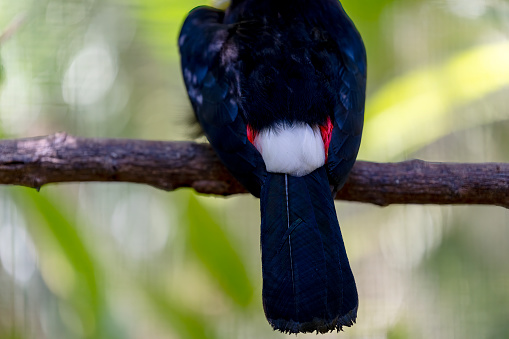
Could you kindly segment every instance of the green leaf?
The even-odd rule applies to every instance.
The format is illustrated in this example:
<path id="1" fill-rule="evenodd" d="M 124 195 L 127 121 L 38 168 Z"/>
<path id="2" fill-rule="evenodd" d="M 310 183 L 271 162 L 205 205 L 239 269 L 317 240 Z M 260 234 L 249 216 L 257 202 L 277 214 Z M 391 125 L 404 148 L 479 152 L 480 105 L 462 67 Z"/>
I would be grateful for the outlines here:
<path id="1" fill-rule="evenodd" d="M 487 115 L 479 115 L 465 119 L 457 110 L 509 85 L 509 42 L 501 42 L 494 44 L 479 46 L 467 51 L 457 54 L 441 65 L 428 67 L 404 75 L 389 82 L 370 97 L 366 107 L 366 120 L 360 157 L 371 160 L 386 161 L 401 157 L 404 153 L 414 151 L 452 132 L 482 124 L 491 123 L 509 118 L 507 114 L 502 113 Z"/>
<path id="2" fill-rule="evenodd" d="M 82 328 L 85 336 L 94 336 L 99 322 L 100 305 L 101 301 L 97 283 L 96 268 L 91 255 L 79 235 L 73 222 L 61 210 L 65 210 L 64 203 L 57 203 L 47 194 L 38 193 L 32 189 L 20 189 L 14 196 L 18 205 L 23 207 L 25 214 L 34 218 L 31 223 L 36 225 L 37 229 L 31 228 L 31 233 L 37 234 L 40 242 L 44 239 L 48 239 L 53 246 L 45 252 L 39 253 L 42 259 L 43 276 L 54 292 L 74 309 L 80 317 Z M 51 272 L 44 275 L 44 267 L 50 267 Z M 45 260 L 51 262 L 45 264 Z"/>
<path id="3" fill-rule="evenodd" d="M 207 323 L 203 317 L 190 309 L 172 299 L 167 297 L 167 295 L 157 288 L 153 286 L 146 286 L 142 289 L 147 292 L 146 295 L 151 307 L 157 312 L 157 316 L 178 333 L 178 338 L 195 339 L 212 339 L 217 338 L 213 330 Z"/>
<path id="4" fill-rule="evenodd" d="M 229 236 L 217 222 L 210 212 L 201 205 L 194 196 L 191 196 L 189 202 L 187 213 L 189 224 L 189 242 L 193 250 L 211 275 L 218 283 L 226 294 L 232 298 L 238 305 L 246 307 L 252 298 L 253 292 L 252 284 L 247 274 L 246 270 L 235 249 Z"/>

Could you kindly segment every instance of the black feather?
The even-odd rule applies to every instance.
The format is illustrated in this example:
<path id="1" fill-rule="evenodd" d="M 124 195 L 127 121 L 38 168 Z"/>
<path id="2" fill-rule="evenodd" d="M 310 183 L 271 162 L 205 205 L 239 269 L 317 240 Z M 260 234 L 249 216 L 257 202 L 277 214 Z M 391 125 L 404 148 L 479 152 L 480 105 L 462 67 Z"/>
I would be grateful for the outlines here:
<path id="1" fill-rule="evenodd" d="M 301 178 L 283 174 L 269 174 L 262 189 L 261 196 L 261 206 L 262 224 L 261 235 L 263 286 L 263 303 L 267 318 L 273 327 L 283 332 L 295 333 L 316 331 L 322 333 L 334 330 L 341 330 L 342 326 L 350 326 L 355 322 L 358 303 L 357 290 L 347 257 L 329 188 L 326 171 L 323 167 Z"/>
<path id="2" fill-rule="evenodd" d="M 224 12 L 208 7 L 198 7 L 191 12 L 184 23 L 179 39 L 183 76 L 196 117 L 203 129 L 208 139 L 220 158 L 233 175 L 255 196 L 259 196 L 260 188 L 266 174 L 265 164 L 260 154 L 247 138 L 247 127 L 243 116 L 239 114 L 240 100 L 235 83 L 238 70 L 233 66 L 228 69 L 222 66 L 222 54 L 229 42 L 230 37 L 229 26 L 222 24 Z M 231 64 L 235 66 L 235 60 L 231 60 Z"/>

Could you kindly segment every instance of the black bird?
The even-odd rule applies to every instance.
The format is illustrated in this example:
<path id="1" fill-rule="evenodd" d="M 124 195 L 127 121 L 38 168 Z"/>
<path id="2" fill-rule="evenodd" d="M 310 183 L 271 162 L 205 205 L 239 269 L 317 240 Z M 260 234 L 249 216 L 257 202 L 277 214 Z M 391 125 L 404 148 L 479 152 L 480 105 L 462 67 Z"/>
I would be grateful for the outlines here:
<path id="1" fill-rule="evenodd" d="M 224 11 L 208 7 L 199 7 L 192 10 L 183 25 L 179 39 L 183 77 L 195 114 L 211 145 L 230 172 L 254 195 L 261 200 L 261 241 L 264 309 L 267 319 L 274 329 L 287 333 L 337 331 L 354 323 L 357 315 L 358 297 L 354 278 L 349 265 L 333 202 L 334 195 L 343 185 L 354 163 L 360 146 L 364 112 L 366 76 L 366 55 L 361 37 L 337 0 L 232 0 L 230 6 Z"/>

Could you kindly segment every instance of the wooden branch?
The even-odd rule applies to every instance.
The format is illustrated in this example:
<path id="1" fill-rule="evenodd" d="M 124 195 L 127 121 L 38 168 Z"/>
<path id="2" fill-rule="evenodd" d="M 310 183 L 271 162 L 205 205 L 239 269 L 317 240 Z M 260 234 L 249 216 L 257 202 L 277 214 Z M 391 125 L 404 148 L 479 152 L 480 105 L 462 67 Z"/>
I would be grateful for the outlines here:
<path id="1" fill-rule="evenodd" d="M 24 139 L 0 141 L 0 184 L 19 185 L 37 188 L 49 183 L 70 182 L 111 181 L 147 184 L 157 188 L 170 191 L 182 187 L 191 187 L 201 193 L 225 195 L 247 192 L 226 170 L 216 157 L 209 145 L 190 142 L 171 142 L 132 140 L 80 138 L 61 133 L 52 136 Z M 418 160 L 399 163 L 375 163 L 360 161 L 356 163 L 345 186 L 337 195 L 337 199 L 370 203 L 382 206 L 393 204 L 477 204 L 496 205 L 509 208 L 509 164 L 497 163 L 471 164 L 447 163 L 430 163 Z"/>

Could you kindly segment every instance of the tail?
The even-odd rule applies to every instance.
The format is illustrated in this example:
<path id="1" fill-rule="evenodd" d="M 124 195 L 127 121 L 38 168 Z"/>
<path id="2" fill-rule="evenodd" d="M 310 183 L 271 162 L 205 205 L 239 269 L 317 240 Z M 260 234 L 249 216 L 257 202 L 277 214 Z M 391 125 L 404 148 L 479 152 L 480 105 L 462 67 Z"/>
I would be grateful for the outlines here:
<path id="1" fill-rule="evenodd" d="M 295 177 L 285 174 L 269 173 L 261 192 L 261 237 L 263 288 L 263 303 L 266 316 L 273 328 L 287 333 L 312 332 L 323 333 L 335 330 L 339 331 L 344 326 L 351 326 L 356 321 L 358 302 L 358 297 L 354 278 L 350 268 L 337 218 L 325 167 L 322 167 L 303 177 Z"/>

